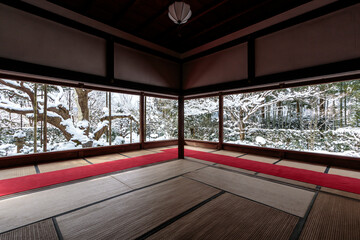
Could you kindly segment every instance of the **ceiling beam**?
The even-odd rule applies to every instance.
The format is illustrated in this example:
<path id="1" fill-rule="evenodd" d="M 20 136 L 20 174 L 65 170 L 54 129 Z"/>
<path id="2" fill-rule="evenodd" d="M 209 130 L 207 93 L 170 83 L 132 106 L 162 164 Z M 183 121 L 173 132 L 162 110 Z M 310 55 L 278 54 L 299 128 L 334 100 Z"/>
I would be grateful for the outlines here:
<path id="1" fill-rule="evenodd" d="M 130 0 L 125 6 L 116 13 L 115 14 L 113 18 L 110 22 L 111 22 L 116 25 L 120 20 L 134 4 L 135 4 L 136 0 Z"/>
<path id="2" fill-rule="evenodd" d="M 96 0 L 89 0 L 85 1 L 80 10 L 82 14 L 87 15 L 88 11 L 90 10 L 92 6 L 95 1 Z"/>
<path id="3" fill-rule="evenodd" d="M 158 18 L 164 14 L 167 13 L 169 5 L 167 5 L 164 7 L 154 15 L 148 19 L 142 24 L 137 27 L 135 31 L 136 32 L 140 33 L 141 32 L 147 28 L 149 26 Z"/>
<path id="4" fill-rule="evenodd" d="M 254 6 L 243 11 L 238 13 L 239 14 L 234 15 L 229 18 L 227 18 L 220 22 L 208 28 L 206 28 L 202 31 L 197 33 L 198 34 L 193 35 L 186 40 L 189 41 L 190 41 L 206 33 L 223 25 L 231 21 L 257 9 L 258 8 L 262 7 L 267 4 L 271 2 L 272 2 L 272 0 L 268 0 Z"/>
<path id="5" fill-rule="evenodd" d="M 203 11 L 190 18 L 186 24 L 181 27 L 184 27 L 197 20 L 208 13 L 223 5 L 228 2 L 229 2 L 229 0 L 225 0 L 218 3 L 208 8 L 203 10 Z M 156 37 L 156 40 L 162 39 L 165 35 L 167 35 L 172 32 L 178 29 L 178 25 L 174 24 L 175 25 L 167 29 Z"/>

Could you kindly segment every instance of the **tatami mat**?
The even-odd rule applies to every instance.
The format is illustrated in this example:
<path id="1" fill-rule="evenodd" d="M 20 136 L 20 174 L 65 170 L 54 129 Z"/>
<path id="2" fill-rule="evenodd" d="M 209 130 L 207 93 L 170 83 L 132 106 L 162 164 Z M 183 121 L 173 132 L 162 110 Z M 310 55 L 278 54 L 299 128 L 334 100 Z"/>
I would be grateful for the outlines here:
<path id="1" fill-rule="evenodd" d="M 243 156 L 240 158 L 244 159 L 256 161 L 260 162 L 273 164 L 274 163 L 279 160 L 280 160 L 280 158 L 268 157 L 258 155 L 248 154 Z"/>
<path id="2" fill-rule="evenodd" d="M 316 185 L 299 181 L 294 180 L 290 179 L 282 178 L 277 176 L 269 175 L 261 173 L 259 173 L 258 176 L 265 177 L 265 178 L 277 180 L 282 182 L 287 183 L 304 187 L 314 189 L 316 188 Z"/>
<path id="3" fill-rule="evenodd" d="M 128 157 L 135 157 L 142 156 L 150 154 L 155 154 L 154 152 L 146 150 L 139 150 L 139 151 L 123 152 L 119 153 L 121 154 Z"/>
<path id="4" fill-rule="evenodd" d="M 293 216 L 280 211 L 254 202 L 249 200 L 226 193 L 217 198 L 158 232 L 148 239 L 177 239 L 181 240 L 186 239 L 265 239 L 288 240 L 291 234 L 298 221 L 298 217 Z"/>
<path id="5" fill-rule="evenodd" d="M 303 217 L 315 193 L 308 191 L 288 186 L 240 174 L 215 168 L 209 167 L 185 175 L 185 176 L 208 184 L 219 188 L 253 200 L 276 208 L 298 216 Z"/>
<path id="6" fill-rule="evenodd" d="M 186 149 L 199 151 L 206 152 L 212 152 L 217 150 L 215 149 L 206 148 L 191 146 L 185 145 L 184 148 Z"/>
<path id="7" fill-rule="evenodd" d="M 25 166 L 10 168 L 0 169 L 0 180 L 12 178 L 24 176 L 29 175 L 36 174 L 36 171 L 34 165 L 27 165 L 29 166 Z"/>
<path id="8" fill-rule="evenodd" d="M 129 188 L 115 179 L 109 176 L 110 177 L 105 177 L 72 184 L 29 194 L 2 200 L 0 202 L 0 232 L 2 232 L 53 216 L 82 206 L 91 203 L 128 191 L 131 188 Z"/>
<path id="9" fill-rule="evenodd" d="M 309 163 L 298 161 L 292 160 L 288 160 L 284 159 L 277 163 L 277 165 L 284 166 L 292 167 L 296 168 L 303 169 L 320 172 L 324 172 L 325 171 L 327 166 L 325 165 L 313 163 Z"/>
<path id="10" fill-rule="evenodd" d="M 338 175 L 349 177 L 356 178 L 360 179 L 360 170 L 351 170 L 343 168 L 335 167 L 331 167 L 329 171 L 329 174 L 333 174 Z"/>
<path id="11" fill-rule="evenodd" d="M 90 162 L 95 164 L 100 163 L 112 161 L 124 159 L 128 158 L 124 156 L 117 153 L 113 154 L 110 154 L 97 156 L 87 157 L 86 156 L 86 160 L 90 161 Z"/>
<path id="12" fill-rule="evenodd" d="M 248 170 L 235 167 L 225 165 L 221 164 L 216 164 L 213 166 L 218 167 L 234 171 L 245 173 L 249 174 L 253 174 L 256 172 Z"/>
<path id="13" fill-rule="evenodd" d="M 176 148 L 177 150 L 178 146 L 177 145 L 173 145 L 171 146 L 162 147 L 154 148 L 146 149 L 146 150 L 160 153 L 164 151 L 161 150 L 171 149 Z"/>
<path id="14" fill-rule="evenodd" d="M 245 153 L 237 152 L 224 150 L 220 150 L 212 153 L 228 156 L 237 157 L 238 157 L 243 155 L 247 153 Z"/>
<path id="15" fill-rule="evenodd" d="M 90 164 L 83 159 L 74 159 L 76 160 L 71 160 L 61 161 L 46 163 L 38 164 L 38 167 L 40 171 L 40 173 L 53 171 L 65 169 L 82 166 L 88 165 Z"/>
<path id="16" fill-rule="evenodd" d="M 133 239 L 142 235 L 157 226 L 216 194 L 220 191 L 209 186 L 180 177 L 175 179 L 171 180 L 118 197 L 56 218 L 64 239 Z"/>
<path id="17" fill-rule="evenodd" d="M 202 160 L 190 157 L 185 157 L 186 160 L 194 161 L 204 164 L 209 165 L 213 165 L 216 163 L 213 162 Z"/>
<path id="18" fill-rule="evenodd" d="M 158 182 L 169 178 L 183 174 L 187 172 L 196 170 L 205 166 L 207 166 L 199 163 L 183 160 L 174 161 L 163 163 L 157 165 L 139 169 L 117 174 L 112 176 L 124 183 L 128 186 L 132 188 L 138 188 Z"/>
<path id="19" fill-rule="evenodd" d="M 335 194 L 347 197 L 356 199 L 360 200 L 360 194 L 353 193 L 349 192 L 347 192 L 335 189 L 323 187 L 321 187 L 321 191 Z"/>
<path id="20" fill-rule="evenodd" d="M 302 240 L 325 239 L 329 240 L 348 239 L 360 239 L 360 202 L 358 201 L 345 198 L 324 193 L 319 193 L 302 232 L 300 239 Z"/>
<path id="21" fill-rule="evenodd" d="M 0 234 L 0 240 L 53 240 L 58 239 L 56 231 L 53 223 L 51 219 L 46 220 L 42 221 L 32 224 L 31 224 L 3 234 Z"/>

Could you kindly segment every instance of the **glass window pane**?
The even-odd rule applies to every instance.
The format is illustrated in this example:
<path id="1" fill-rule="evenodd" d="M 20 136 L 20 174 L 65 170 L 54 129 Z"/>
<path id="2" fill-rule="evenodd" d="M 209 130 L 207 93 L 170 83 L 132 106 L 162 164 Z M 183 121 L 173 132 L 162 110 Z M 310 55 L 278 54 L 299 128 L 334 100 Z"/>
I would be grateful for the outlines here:
<path id="1" fill-rule="evenodd" d="M 37 97 L 41 88 L 41 84 L 28 83 L 17 81 L 2 79 L 0 79 L 0 152 L 0 156 L 7 156 L 19 154 L 26 154 L 34 152 L 34 143 L 37 142 L 36 150 L 41 152 L 40 141 L 40 122 L 36 123 L 37 131 L 36 142 L 34 139 L 35 135 L 34 124 L 34 117 L 40 118 L 39 116 L 34 114 L 35 99 L 35 88 L 37 91 Z"/>
<path id="2" fill-rule="evenodd" d="M 146 141 L 155 141 L 162 140 L 177 139 L 178 114 L 178 100 L 160 98 L 150 97 L 146 97 Z"/>
<path id="3" fill-rule="evenodd" d="M 76 88 L 53 85 L 48 85 L 0 79 L 0 156 L 6 156 L 18 154 L 28 154 L 36 152 L 69 150 L 70 149 L 105 146 L 112 145 L 139 142 L 139 96 L 133 95 L 107 92 L 81 88 Z M 111 137 L 109 131 L 109 116 L 111 116 Z M 34 123 L 36 117 L 36 142 Z M 34 111 L 34 106 L 37 106 L 37 111 Z M 45 150 L 45 140 L 48 146 Z M 45 110 L 47 118 L 45 123 Z"/>
<path id="4" fill-rule="evenodd" d="M 184 111 L 185 119 L 184 117 L 185 122 L 184 129 L 185 133 L 185 138 L 188 139 L 200 140 L 209 141 L 218 141 L 219 120 L 218 116 L 219 106 L 219 97 L 209 97 L 207 98 L 201 98 L 197 99 L 185 100 L 185 107 Z"/>
<path id="5" fill-rule="evenodd" d="M 291 88 L 224 96 L 224 142 L 242 144 L 284 149 L 324 153 L 329 153 L 360 157 L 360 80 Z"/>
<path id="6" fill-rule="evenodd" d="M 139 112 L 140 96 L 127 94 L 117 93 L 111 93 L 111 115 L 112 123 L 111 121 L 112 137 L 112 145 L 116 145 L 133 143 L 137 143 L 140 141 L 139 134 Z"/>

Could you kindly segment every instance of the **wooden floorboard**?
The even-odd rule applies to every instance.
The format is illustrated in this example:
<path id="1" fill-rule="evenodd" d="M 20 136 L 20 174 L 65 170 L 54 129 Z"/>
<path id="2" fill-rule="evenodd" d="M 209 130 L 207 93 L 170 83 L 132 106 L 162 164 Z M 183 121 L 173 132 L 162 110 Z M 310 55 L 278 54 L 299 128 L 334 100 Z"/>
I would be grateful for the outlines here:
<path id="1" fill-rule="evenodd" d="M 100 156 L 86 157 L 85 159 L 89 161 L 94 164 L 106 162 L 120 160 L 128 158 L 129 157 L 126 157 L 117 153 L 113 154 L 101 155 Z"/>
<path id="2" fill-rule="evenodd" d="M 54 162 L 39 164 L 38 163 L 38 167 L 40 171 L 40 173 L 49 172 L 53 171 L 66 169 L 83 166 L 88 165 L 90 164 L 83 159 L 73 159 L 75 160 L 70 160 Z"/>
<path id="3" fill-rule="evenodd" d="M 288 240 L 297 223 L 299 218 L 285 213 L 281 211 L 262 205 L 246 199 L 226 193 L 185 216 L 172 224 L 151 236 L 149 239 L 224 239 L 267 239 Z"/>
<path id="4" fill-rule="evenodd" d="M 304 187 L 308 188 L 315 189 L 317 186 L 313 184 L 303 182 L 290 179 L 282 178 L 277 176 L 269 175 L 261 173 L 259 173 L 258 176 L 264 177 L 268 179 L 271 179 L 286 183 L 287 183 Z"/>
<path id="5" fill-rule="evenodd" d="M 189 173 L 184 176 L 197 180 L 244 197 L 267 205 L 298 216 L 303 217 L 314 195 L 314 192 L 312 192 L 272 182 L 241 174 L 215 168 L 210 167 Z"/>
<path id="6" fill-rule="evenodd" d="M 325 171 L 327 166 L 325 165 L 313 163 L 309 163 L 292 160 L 288 160 L 284 159 L 277 163 L 277 165 L 284 166 L 292 167 L 296 168 L 303 169 L 320 172 L 324 172 Z"/>
<path id="7" fill-rule="evenodd" d="M 272 164 L 279 160 L 280 160 L 280 158 L 268 157 L 256 155 L 250 154 L 248 154 L 239 158 L 250 160 L 266 163 L 268 163 Z"/>
<path id="8" fill-rule="evenodd" d="M 2 234 L 0 234 L 0 240 L 53 240 L 58 239 L 58 237 L 52 220 L 51 219 L 47 219 L 47 220 L 42 221 L 22 227 L 12 231 Z"/>
<path id="9" fill-rule="evenodd" d="M 180 177 L 153 186 L 129 193 L 124 195 L 80 210 L 61 216 L 57 217 L 57 221 L 60 229 L 65 239 L 133 239 L 147 232 L 157 226 L 203 201 L 218 193 L 218 190 L 208 186 L 185 178 Z"/>
<path id="10" fill-rule="evenodd" d="M 299 240 L 306 240 L 325 239 L 329 240 L 348 239 L 360 239 L 360 202 L 355 200 L 350 199 L 324 193 L 319 193 L 302 232 Z"/>
<path id="11" fill-rule="evenodd" d="M 89 204 L 130 190 L 132 190 L 115 179 L 109 176 L 63 186 L 29 194 L 12 198 L 6 199 L 0 201 L 0 233 L 6 231 L 37 221 Z"/>
<path id="12" fill-rule="evenodd" d="M 12 178 L 24 176 L 29 175 L 36 174 L 36 170 L 34 166 L 35 165 L 27 165 L 29 166 L 25 166 L 10 168 L 0 169 L 0 180 Z"/>
<path id="13" fill-rule="evenodd" d="M 329 171 L 329 174 L 333 174 L 338 175 L 349 177 L 356 178 L 360 179 L 360 170 L 353 170 L 347 169 L 336 167 L 331 167 Z"/>
<path id="14" fill-rule="evenodd" d="M 205 165 L 199 163 L 183 160 L 174 161 L 163 163 L 157 165 L 139 169 L 117 174 L 112 176 L 125 184 L 133 189 L 138 188 L 162 181 L 169 178 L 183 174 L 187 172 L 196 170 L 201 168 L 205 166 Z"/>

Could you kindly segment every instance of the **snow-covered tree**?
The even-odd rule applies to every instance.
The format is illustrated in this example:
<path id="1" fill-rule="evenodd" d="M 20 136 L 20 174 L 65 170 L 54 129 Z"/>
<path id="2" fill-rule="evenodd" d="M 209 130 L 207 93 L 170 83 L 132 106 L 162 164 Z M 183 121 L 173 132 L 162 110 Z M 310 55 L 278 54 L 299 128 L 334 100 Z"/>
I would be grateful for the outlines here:
<path id="1" fill-rule="evenodd" d="M 109 126 L 109 121 L 117 119 L 130 119 L 135 122 L 139 122 L 130 112 L 117 113 L 110 116 L 108 111 L 100 113 L 100 108 L 106 99 L 99 96 L 105 92 L 94 91 L 89 89 L 75 88 L 68 89 L 68 91 L 64 91 L 64 87 L 52 85 L 48 88 L 47 99 L 47 115 L 47 123 L 60 130 L 66 141 L 70 141 L 78 145 L 89 147 L 93 146 L 93 142 L 99 140 Z M 28 83 L 21 81 L 16 81 L 0 79 L 0 109 L 12 114 L 17 114 L 26 117 L 31 122 L 44 120 L 44 98 L 38 98 L 37 96 L 42 89 L 41 84 Z M 72 101 L 76 102 L 71 110 L 71 104 L 67 104 L 67 102 L 71 103 Z M 95 113 L 91 116 L 90 112 Z M 96 118 L 96 121 L 90 118 Z M 96 123 L 96 126 L 90 126 Z M 27 104 L 22 104 L 23 101 Z"/>

